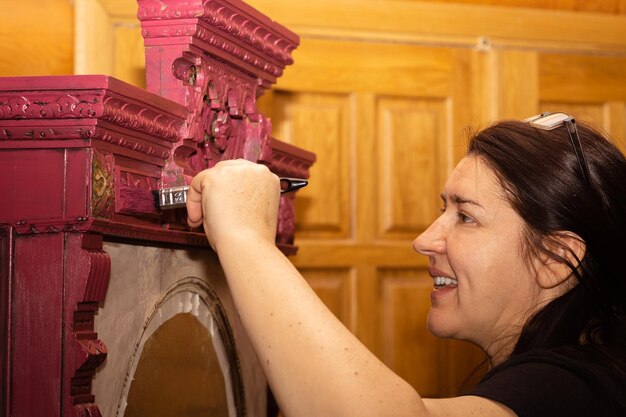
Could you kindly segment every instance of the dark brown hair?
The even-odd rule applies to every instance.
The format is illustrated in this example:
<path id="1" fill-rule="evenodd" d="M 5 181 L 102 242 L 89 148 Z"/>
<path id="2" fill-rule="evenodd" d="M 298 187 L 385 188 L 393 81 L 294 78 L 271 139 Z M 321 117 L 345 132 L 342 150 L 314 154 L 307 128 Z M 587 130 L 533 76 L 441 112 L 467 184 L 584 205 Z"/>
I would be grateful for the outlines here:
<path id="1" fill-rule="evenodd" d="M 589 126 L 578 124 L 579 135 L 591 175 L 591 186 L 585 181 L 575 155 L 565 125 L 550 131 L 539 130 L 522 121 L 502 121 L 477 133 L 470 140 L 467 154 L 481 158 L 498 176 L 510 204 L 525 222 L 527 255 L 543 253 L 568 264 L 578 281 L 576 286 L 538 311 L 525 325 L 511 356 L 536 349 L 563 349 L 584 345 L 606 358 L 620 377 L 626 378 L 626 276 L 623 263 L 626 256 L 626 158 L 607 138 Z M 551 238 L 565 231 L 573 232 L 585 242 L 586 251 L 578 267 L 558 255 L 554 249 L 557 240 Z"/>

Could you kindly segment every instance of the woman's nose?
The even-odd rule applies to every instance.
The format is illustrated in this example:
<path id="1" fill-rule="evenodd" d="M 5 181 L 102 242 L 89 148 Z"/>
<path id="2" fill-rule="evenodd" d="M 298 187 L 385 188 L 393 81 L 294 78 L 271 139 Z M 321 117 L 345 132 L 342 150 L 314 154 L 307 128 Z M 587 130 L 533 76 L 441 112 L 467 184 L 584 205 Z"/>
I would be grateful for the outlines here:
<path id="1" fill-rule="evenodd" d="M 425 231 L 415 238 L 412 245 L 414 250 L 419 253 L 428 256 L 445 253 L 446 249 L 446 235 L 443 226 L 439 220 L 435 220 Z"/>

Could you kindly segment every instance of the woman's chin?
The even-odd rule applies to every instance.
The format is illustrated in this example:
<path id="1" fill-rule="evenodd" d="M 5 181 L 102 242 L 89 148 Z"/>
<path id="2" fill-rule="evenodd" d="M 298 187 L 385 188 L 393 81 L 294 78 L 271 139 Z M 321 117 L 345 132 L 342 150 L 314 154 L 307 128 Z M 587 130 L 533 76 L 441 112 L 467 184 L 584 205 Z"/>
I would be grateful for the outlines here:
<path id="1" fill-rule="evenodd" d="M 428 314 L 427 321 L 427 326 L 429 330 L 435 337 L 442 338 L 454 338 L 457 332 L 453 327 L 451 323 L 443 315 L 438 312 L 431 309 Z"/>

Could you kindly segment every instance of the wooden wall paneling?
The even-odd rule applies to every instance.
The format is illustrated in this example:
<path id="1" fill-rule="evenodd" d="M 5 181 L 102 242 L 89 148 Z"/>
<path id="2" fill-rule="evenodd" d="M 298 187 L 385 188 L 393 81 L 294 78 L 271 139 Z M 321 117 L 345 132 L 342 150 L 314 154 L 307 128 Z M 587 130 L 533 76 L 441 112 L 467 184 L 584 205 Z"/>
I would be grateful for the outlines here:
<path id="1" fill-rule="evenodd" d="M 607 133 L 615 144 L 624 152 L 626 152 L 626 136 L 625 132 L 626 116 L 626 102 L 586 103 L 571 103 L 565 99 L 562 101 L 546 101 L 540 103 L 540 112 L 548 111 L 551 112 L 562 111 L 574 115 L 578 121 L 585 122 L 602 131 Z"/>
<path id="2" fill-rule="evenodd" d="M 537 12 L 546 11 L 569 11 L 614 14 L 626 14 L 626 0 L 607 0 L 582 2 L 579 0 L 553 0 L 549 1 L 541 0 L 426 0 L 406 0 L 404 1 L 416 3 L 430 3 L 431 6 L 437 7 L 437 3 L 453 3 L 453 5 L 463 4 L 481 7 L 499 6 L 509 8 L 542 9 Z M 125 15 L 132 14 L 133 4 L 127 0 L 99 0 L 107 4 L 107 8 L 114 14 L 119 15 Z M 269 0 L 248 0 L 247 3 L 252 5 L 260 10 L 264 10 L 262 6 L 266 6 Z M 287 0 L 275 0 L 280 4 Z"/>
<path id="3" fill-rule="evenodd" d="M 318 155 L 317 163 L 311 168 L 312 180 L 307 187 L 299 191 L 298 200 L 296 204 L 296 228 L 299 238 L 349 238 L 352 233 L 350 220 L 352 185 L 350 173 L 350 144 L 351 132 L 349 95 L 341 94 L 332 94 L 301 92 L 296 93 L 276 91 L 273 96 L 274 112 L 270 113 L 273 125 L 273 136 L 300 147 L 305 147 Z"/>
<path id="4" fill-rule="evenodd" d="M 538 72 L 537 53 L 532 51 L 505 49 L 490 50 L 493 75 L 493 83 L 490 87 L 493 109 L 492 114 L 494 119 L 524 119 L 537 113 L 538 93 Z"/>
<path id="5" fill-rule="evenodd" d="M 448 154 L 454 148 L 448 140 L 451 136 L 448 131 L 450 115 L 447 110 L 446 101 L 441 99 L 426 100 L 420 99 L 381 97 L 378 102 L 378 136 L 377 140 L 378 146 L 379 193 L 378 204 L 380 237 L 387 239 L 399 239 L 409 242 L 418 234 L 427 228 L 433 219 L 437 217 L 439 205 L 438 197 L 441 191 L 441 186 L 449 170 Z"/>
<path id="6" fill-rule="evenodd" d="M 626 84 L 623 80 L 626 76 L 626 47 L 619 56 L 608 56 L 592 54 L 540 53 L 539 58 L 539 78 L 540 100 L 545 101 L 553 101 L 564 100 L 575 103 L 617 101 L 626 101 Z"/>
<path id="7" fill-rule="evenodd" d="M 361 176 L 374 180 L 382 153 L 371 153 L 374 149 L 372 140 L 377 141 L 389 139 L 380 137 L 380 130 L 376 131 L 377 138 L 372 137 L 374 118 L 377 109 L 371 107 L 375 100 L 372 95 L 381 94 L 446 97 L 450 90 L 450 72 L 452 56 L 450 51 L 440 48 L 418 48 L 407 45 L 396 45 L 351 43 L 322 40 L 310 40 L 303 43 L 298 51 L 305 51 L 296 56 L 299 65 L 290 68 L 273 93 L 271 103 L 274 110 L 269 112 L 273 121 L 275 135 L 288 142 L 296 140 L 298 146 L 308 146 L 319 155 L 316 180 L 323 184 L 319 189 L 325 193 L 316 197 L 330 206 L 334 182 L 340 179 L 351 179 L 363 185 L 359 190 L 367 190 L 366 201 L 362 200 L 360 194 L 356 196 L 359 209 L 357 221 L 364 226 L 359 228 L 359 233 L 366 234 L 375 219 L 367 210 L 379 200 L 372 192 L 375 181 L 362 181 Z M 301 90 L 297 94 L 302 97 L 311 89 L 324 91 L 351 92 L 355 113 L 346 112 L 345 126 L 360 131 L 355 137 L 355 130 L 347 130 L 345 138 L 353 144 L 340 145 L 347 158 L 354 151 L 360 160 L 344 165 L 345 176 L 336 176 L 337 170 L 330 166 L 325 166 L 324 158 L 331 157 L 338 152 L 337 140 L 324 139 L 320 128 L 308 113 L 303 115 L 300 133 L 294 131 L 295 122 L 286 120 L 287 112 L 294 111 L 291 104 L 287 105 L 285 100 L 291 90 Z M 313 237 L 305 231 L 306 226 L 302 226 L 301 238 Z M 301 193 L 304 201 L 307 192 L 314 193 L 314 186 Z M 397 176 L 398 181 L 410 174 L 403 173 Z M 307 212 L 297 218 L 307 220 Z M 439 121 L 446 125 L 449 116 Z M 345 202 L 335 198 L 333 204 Z M 325 175 L 329 177 L 329 181 L 323 181 Z M 321 107 L 317 106 L 315 111 L 320 112 Z M 385 54 L 386 60 L 378 59 Z M 368 105 L 366 94 L 370 94 Z M 326 148 L 324 143 L 329 143 L 330 147 Z M 290 103 L 297 99 L 291 97 Z M 324 213 L 333 213 L 330 209 Z"/>
<path id="8" fill-rule="evenodd" d="M 590 1 L 582 2 L 578 0 L 552 0 L 548 1 L 544 0 L 428 0 L 431 2 L 438 3 L 459 3 L 481 5 L 491 5 L 515 7 L 534 8 L 556 10 L 568 10 L 615 14 L 626 13 L 626 0 L 612 0 Z"/>
<path id="9" fill-rule="evenodd" d="M 626 56 L 609 56 L 558 54 L 539 54 L 539 99 L 541 111 L 565 111 L 574 114 L 579 120 L 586 121 L 607 132 L 622 151 L 626 151 Z"/>
<path id="10" fill-rule="evenodd" d="M 355 315 L 356 327 L 353 331 L 359 340 L 373 353 L 380 359 L 384 361 L 384 354 L 385 344 L 382 336 L 384 323 L 380 318 L 382 314 L 383 306 L 380 299 L 379 268 L 377 264 L 365 265 L 361 264 L 355 268 L 357 272 L 354 296 L 356 307 Z"/>
<path id="11" fill-rule="evenodd" d="M 75 27 L 74 50 L 74 74 L 98 74 L 113 75 L 115 66 L 114 57 L 114 35 L 112 18 L 101 2 L 96 0 L 75 0 L 74 7 L 74 23 Z"/>
<path id="12" fill-rule="evenodd" d="M 380 268 L 379 273 L 379 280 L 382 309 L 382 321 L 380 338 L 384 341 L 384 362 L 399 375 L 413 386 L 424 397 L 438 397 L 444 384 L 445 373 L 441 371 L 446 358 L 444 350 L 445 346 L 443 341 L 432 336 L 428 330 L 425 318 L 430 307 L 430 293 L 432 289 L 432 280 L 425 270 L 410 269 Z"/>
<path id="13" fill-rule="evenodd" d="M 605 111 L 606 129 L 611 135 L 613 140 L 622 151 L 626 155 L 626 100 L 624 101 L 610 101 L 605 104 Z"/>
<path id="14" fill-rule="evenodd" d="M 379 268 L 424 268 L 428 261 L 413 252 L 410 243 L 438 215 L 439 195 L 446 178 L 464 151 L 465 132 L 451 133 L 454 127 L 482 117 L 482 111 L 469 104 L 484 101 L 484 93 L 470 98 L 470 92 L 481 89 L 484 80 L 466 71 L 484 66 L 485 58 L 471 51 L 411 45 L 395 45 L 306 38 L 295 54 L 298 65 L 290 68 L 271 93 L 261 100 L 261 108 L 272 118 L 276 137 L 313 150 L 318 156 L 313 182 L 324 178 L 324 172 L 337 172 L 335 163 L 328 165 L 323 155 L 345 152 L 339 163 L 349 179 L 351 189 L 347 200 L 332 200 L 332 188 L 323 185 L 313 198 L 328 204 L 346 204 L 353 230 L 344 238 L 327 234 L 298 233 L 300 252 L 292 259 L 302 272 L 314 267 L 322 270 L 332 265 L 350 265 L 355 272 L 355 285 L 351 323 L 356 323 L 353 331 L 370 349 L 396 371 L 435 397 L 449 391 L 448 385 L 462 377 L 450 374 L 446 364 L 447 345 L 438 341 L 436 350 L 442 358 L 423 370 L 419 351 L 433 349 L 431 344 L 414 346 L 398 332 L 390 348 L 388 328 L 392 322 L 406 330 L 415 324 L 425 332 L 425 314 L 429 307 L 428 294 L 432 285 L 430 278 L 416 294 L 406 275 L 403 283 L 390 292 L 380 283 Z M 344 124 L 349 127 L 343 142 L 325 139 L 314 116 L 300 117 L 297 108 L 305 103 L 319 113 L 326 107 L 319 97 L 344 97 L 346 105 Z M 391 297 L 397 301 L 394 311 L 409 310 L 412 318 L 407 322 L 402 315 L 389 310 Z M 296 217 L 307 220 L 306 212 Z M 421 310 L 413 311 L 415 303 Z"/>
<path id="15" fill-rule="evenodd" d="M 493 45 L 522 47 L 526 49 L 561 49 L 595 51 L 623 51 L 626 44 L 626 15 L 586 13 L 565 10 L 548 10 L 497 5 L 469 4 L 392 0 L 382 2 L 374 0 L 350 1 L 322 0 L 314 2 L 292 2 L 288 0 L 248 0 L 251 5 L 286 25 L 303 37 L 346 39 L 365 39 L 369 41 L 391 41 L 409 43 L 451 45 L 474 47 L 481 38 L 487 37 Z"/>
<path id="16" fill-rule="evenodd" d="M 417 386 L 427 385 L 415 369 L 415 359 L 437 346 L 438 361 L 425 372 L 435 372 L 424 392 L 437 396 L 454 394 L 467 373 L 483 358 L 482 352 L 461 342 L 441 341 L 414 346 L 398 336 L 403 328 L 413 335 L 416 316 L 424 316 L 430 302 L 417 302 L 433 283 L 422 280 L 427 260 L 411 251 L 410 240 L 433 219 L 444 179 L 465 152 L 466 126 L 480 127 L 498 117 L 523 118 L 555 104 L 600 122 L 612 133 L 626 130 L 624 87 L 624 55 L 626 48 L 626 16 L 595 13 L 543 10 L 477 0 L 475 4 L 390 0 L 293 2 L 285 0 L 246 0 L 249 4 L 301 35 L 301 45 L 294 53 L 295 65 L 287 68 L 274 90 L 262 97 L 258 107 L 272 119 L 274 137 L 317 152 L 319 161 L 313 166 L 311 185 L 299 192 L 297 207 L 299 253 L 293 259 L 325 301 L 373 352 Z M 126 28 L 115 33 L 115 44 L 125 43 L 128 50 L 113 54 L 121 72 L 124 60 L 139 59 L 133 48 L 133 28 L 114 22 L 112 26 Z M 132 0 L 100 0 L 111 19 L 133 19 L 137 7 Z M 581 10 L 567 0 L 540 5 L 565 10 Z M 401 183 L 403 177 L 418 175 L 418 183 Z M 414 163 L 412 159 L 435 152 L 437 156 Z M 417 197 L 433 193 L 432 202 Z M 410 206 L 423 207 L 417 216 Z M 349 308 L 344 306 L 346 294 L 350 294 Z M 404 124 L 414 126 L 412 130 L 398 128 Z M 397 326 L 398 331 L 385 329 L 387 325 Z M 391 345 L 385 336 L 394 332 Z"/>
<path id="17" fill-rule="evenodd" d="M 447 154 L 452 160 L 447 162 L 449 171 L 465 156 L 469 134 L 473 130 L 483 125 L 490 119 L 488 115 L 490 106 L 487 92 L 488 80 L 486 74 L 488 52 L 478 48 L 467 49 L 461 48 L 455 48 L 453 52 L 451 93 L 447 103 L 451 108 L 447 111 L 451 112 L 451 123 L 448 131 L 452 138 L 452 150 Z M 443 190 L 444 183 L 440 183 L 440 190 Z M 443 180 L 447 180 L 447 174 Z"/>
<path id="18" fill-rule="evenodd" d="M 115 42 L 114 55 L 114 73 L 115 77 L 124 81 L 142 88 L 146 87 L 145 51 L 143 39 L 141 35 L 141 28 L 137 19 L 130 20 L 118 19 L 113 25 Z"/>
<path id="19" fill-rule="evenodd" d="M 103 74 L 108 75 L 145 89 L 145 51 L 139 22 L 136 17 L 137 13 L 137 6 L 136 1 L 121 2 L 113 2 L 106 0 L 75 0 L 74 17 L 76 35 L 75 40 L 74 70 L 76 74 Z"/>
<path id="20" fill-rule="evenodd" d="M 352 141 L 352 151 L 354 156 L 353 179 L 356 186 L 356 203 L 353 221 L 355 225 L 355 238 L 360 242 L 372 245 L 378 236 L 377 229 L 373 226 L 377 224 L 378 211 L 374 208 L 378 208 L 378 191 L 376 185 L 379 181 L 380 175 L 378 162 L 379 158 L 377 143 L 379 139 L 377 128 L 378 123 L 376 114 L 377 108 L 377 94 L 370 92 L 360 92 L 353 95 L 354 99 L 354 114 L 358 119 L 354 126 L 354 137 Z M 368 269 L 367 273 L 372 272 Z"/>
<path id="21" fill-rule="evenodd" d="M 297 64 L 287 68 L 284 74 L 277 83 L 276 90 L 288 90 L 332 92 L 372 92 L 392 95 L 429 96 L 444 96 L 450 91 L 449 69 L 452 59 L 451 49 L 396 43 L 391 44 L 380 42 L 361 42 L 332 39 L 302 38 L 300 46 L 292 53 Z"/>
<path id="22" fill-rule="evenodd" d="M 18 2 L 7 0 L 0 0 L 0 76 L 35 75 L 56 75 L 71 74 L 73 70 L 73 45 L 72 8 L 68 0 L 48 0 L 36 3 Z"/>

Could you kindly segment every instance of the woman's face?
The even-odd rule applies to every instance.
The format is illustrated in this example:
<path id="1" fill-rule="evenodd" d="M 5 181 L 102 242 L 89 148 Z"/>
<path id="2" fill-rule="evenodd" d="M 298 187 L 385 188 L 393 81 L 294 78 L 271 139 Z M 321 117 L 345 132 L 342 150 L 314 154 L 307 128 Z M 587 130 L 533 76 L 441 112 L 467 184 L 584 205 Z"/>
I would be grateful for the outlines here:
<path id="1" fill-rule="evenodd" d="M 491 169 L 476 157 L 466 157 L 456 167 L 446 184 L 442 194 L 443 210 L 439 218 L 413 242 L 414 250 L 429 257 L 429 272 L 436 286 L 431 295 L 432 306 L 428 316 L 428 327 L 435 336 L 468 340 L 479 345 L 492 357 L 502 348 L 514 343 L 524 322 L 537 304 L 540 291 L 531 268 L 527 263 L 522 246 L 523 221 L 505 200 L 503 190 Z"/>

